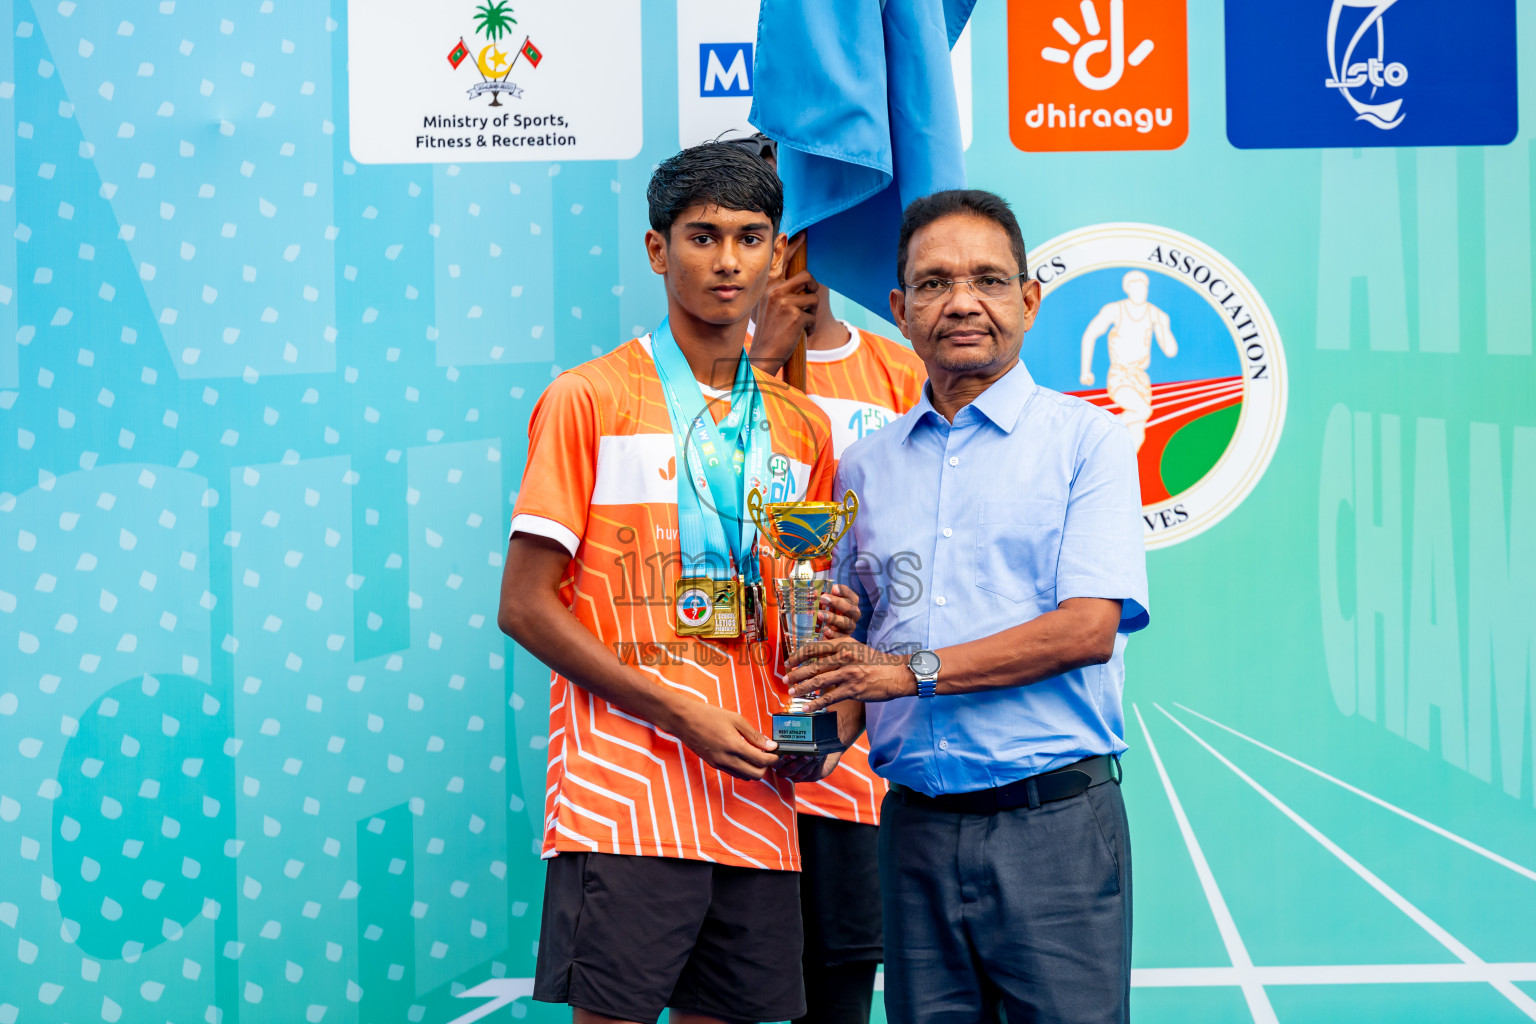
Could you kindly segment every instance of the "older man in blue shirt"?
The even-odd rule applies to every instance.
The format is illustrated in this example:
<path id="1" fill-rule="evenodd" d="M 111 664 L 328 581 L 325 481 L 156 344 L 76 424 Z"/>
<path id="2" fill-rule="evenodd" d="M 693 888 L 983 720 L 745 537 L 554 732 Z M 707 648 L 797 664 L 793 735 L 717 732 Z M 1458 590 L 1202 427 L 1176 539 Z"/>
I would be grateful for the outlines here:
<path id="1" fill-rule="evenodd" d="M 796 694 L 819 692 L 818 707 L 854 699 L 866 707 L 872 766 L 893 784 L 883 809 L 880 860 L 884 904 L 887 1014 L 895 1024 L 995 1020 L 1000 1007 L 1009 1021 L 1103 1022 L 1127 1020 L 1130 961 L 1130 850 L 1117 760 L 1125 749 L 1122 698 L 1126 637 L 1149 622 L 1136 455 L 1127 429 L 1103 410 L 1036 385 L 1018 354 L 1040 304 L 1040 288 L 1027 274 L 1022 236 L 1008 204 L 990 192 L 943 192 L 914 202 L 905 212 L 891 312 L 930 372 L 923 400 L 904 417 L 846 450 L 836 484 L 859 493 L 862 512 L 834 557 L 840 576 L 859 594 L 863 617 L 853 638 L 817 645 L 792 661 Z"/>

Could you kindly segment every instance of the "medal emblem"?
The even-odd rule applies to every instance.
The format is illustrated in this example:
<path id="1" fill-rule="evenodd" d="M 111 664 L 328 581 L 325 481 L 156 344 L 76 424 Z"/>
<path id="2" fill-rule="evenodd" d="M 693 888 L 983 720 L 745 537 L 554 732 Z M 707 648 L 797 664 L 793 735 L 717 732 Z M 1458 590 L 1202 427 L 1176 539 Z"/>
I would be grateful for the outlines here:
<path id="1" fill-rule="evenodd" d="M 694 636 L 712 639 L 733 639 L 741 635 L 742 587 L 739 579 L 715 580 L 705 577 L 688 577 L 678 580 L 674 607 L 676 631 L 679 636 Z"/>
<path id="2" fill-rule="evenodd" d="M 676 614 L 680 626 L 699 628 L 708 626 L 714 610 L 713 593 L 707 593 L 699 587 L 689 587 L 679 594 L 676 603 Z"/>

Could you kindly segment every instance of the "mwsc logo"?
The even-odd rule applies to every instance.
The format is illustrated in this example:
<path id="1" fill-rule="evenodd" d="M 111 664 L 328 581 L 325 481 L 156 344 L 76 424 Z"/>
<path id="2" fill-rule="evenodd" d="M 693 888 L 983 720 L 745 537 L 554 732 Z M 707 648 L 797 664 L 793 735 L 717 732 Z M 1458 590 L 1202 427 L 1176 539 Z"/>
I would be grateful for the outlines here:
<path id="1" fill-rule="evenodd" d="M 748 97 L 752 96 L 753 43 L 701 43 L 699 47 L 699 96 L 704 97 Z"/>
<path id="2" fill-rule="evenodd" d="M 1116 415 L 1129 430 L 1137 448 L 1146 544 L 1149 549 L 1176 544 L 1209 529 L 1237 507 L 1263 475 L 1282 432 L 1287 398 L 1286 362 L 1278 331 L 1262 298 L 1240 271 L 1216 251 L 1189 236 L 1154 225 L 1112 222 L 1068 232 L 1040 246 L 1028 259 L 1045 296 L 1035 326 L 1025 337 L 1023 360 L 1042 386 L 1076 395 Z"/>

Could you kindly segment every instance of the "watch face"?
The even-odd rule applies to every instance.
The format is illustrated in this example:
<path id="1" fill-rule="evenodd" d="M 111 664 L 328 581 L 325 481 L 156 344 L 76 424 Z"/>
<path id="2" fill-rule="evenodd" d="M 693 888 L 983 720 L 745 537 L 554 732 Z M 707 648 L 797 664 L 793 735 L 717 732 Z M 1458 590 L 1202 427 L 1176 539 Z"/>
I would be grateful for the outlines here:
<path id="1" fill-rule="evenodd" d="M 938 672 L 940 665 L 940 660 L 933 651 L 923 650 L 912 655 L 909 659 L 909 667 L 918 677 L 932 676 Z"/>

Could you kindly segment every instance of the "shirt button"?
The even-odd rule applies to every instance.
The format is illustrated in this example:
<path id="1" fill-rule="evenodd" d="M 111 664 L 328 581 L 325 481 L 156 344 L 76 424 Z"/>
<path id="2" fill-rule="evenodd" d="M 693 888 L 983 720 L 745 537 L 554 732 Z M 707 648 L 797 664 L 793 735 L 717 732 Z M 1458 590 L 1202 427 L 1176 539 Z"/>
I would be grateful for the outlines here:
<path id="1" fill-rule="evenodd" d="M 948 461 L 951 466 L 957 466 L 959 461 L 958 457 L 951 456 Z"/>
<path id="2" fill-rule="evenodd" d="M 945 739 L 940 741 L 939 745 L 940 749 L 947 750 L 949 745 L 947 739 Z"/>
<path id="3" fill-rule="evenodd" d="M 944 537 L 948 538 L 952 536 L 953 532 L 952 528 L 944 528 L 942 532 Z"/>
<path id="4" fill-rule="evenodd" d="M 936 605 L 943 606 L 946 602 L 946 598 L 943 596 L 939 596 L 935 598 Z"/>

